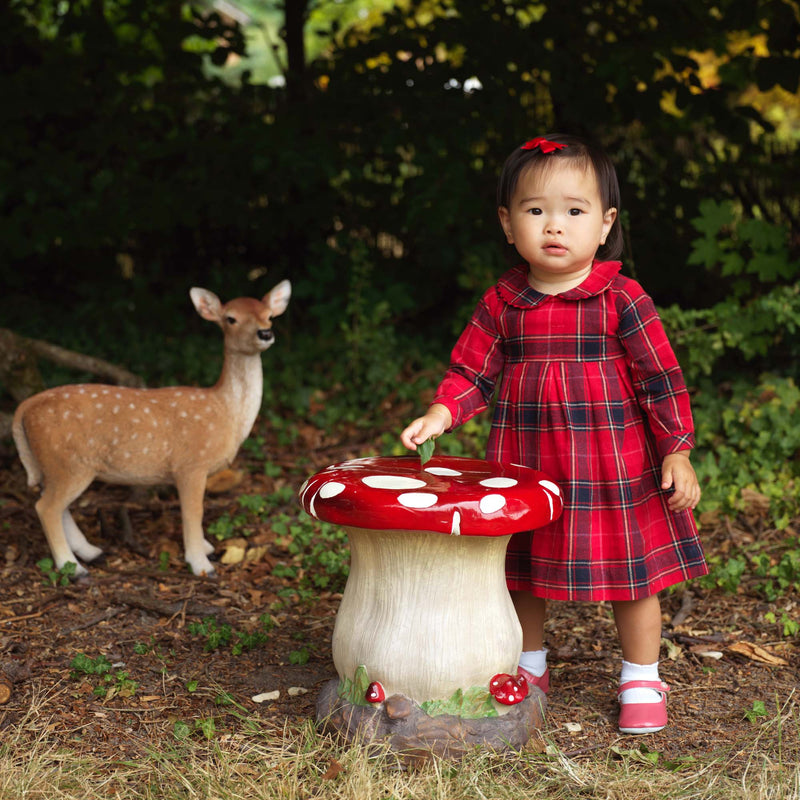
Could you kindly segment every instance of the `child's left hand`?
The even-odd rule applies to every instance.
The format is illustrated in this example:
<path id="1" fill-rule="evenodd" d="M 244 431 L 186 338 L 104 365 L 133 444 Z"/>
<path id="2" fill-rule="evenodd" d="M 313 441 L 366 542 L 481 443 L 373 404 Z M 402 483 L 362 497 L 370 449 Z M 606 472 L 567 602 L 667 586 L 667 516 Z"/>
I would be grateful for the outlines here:
<path id="1" fill-rule="evenodd" d="M 695 508 L 700 500 L 701 492 L 696 474 L 689 458 L 689 451 L 679 451 L 665 456 L 662 463 L 662 481 L 661 488 L 665 490 L 674 487 L 674 492 L 668 502 L 670 509 L 675 512 Z"/>

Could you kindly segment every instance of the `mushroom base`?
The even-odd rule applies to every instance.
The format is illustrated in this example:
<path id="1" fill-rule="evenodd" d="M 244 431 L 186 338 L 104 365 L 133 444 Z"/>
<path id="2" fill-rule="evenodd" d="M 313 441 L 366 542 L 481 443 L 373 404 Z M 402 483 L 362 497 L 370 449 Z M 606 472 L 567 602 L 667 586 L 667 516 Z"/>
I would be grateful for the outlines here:
<path id="1" fill-rule="evenodd" d="M 535 730 L 542 727 L 546 705 L 546 695 L 537 687 L 531 686 L 529 696 L 503 716 L 483 718 L 466 718 L 450 715 L 430 716 L 414 701 L 402 694 L 391 695 L 382 703 L 367 707 L 354 704 L 339 696 L 339 678 L 326 682 L 320 693 L 317 703 L 317 723 L 323 731 L 341 734 L 347 741 L 357 740 L 366 744 L 384 742 L 404 760 L 412 762 L 426 759 L 434 755 L 455 760 L 478 748 L 485 748 L 497 751 L 516 750 L 524 746 Z"/>

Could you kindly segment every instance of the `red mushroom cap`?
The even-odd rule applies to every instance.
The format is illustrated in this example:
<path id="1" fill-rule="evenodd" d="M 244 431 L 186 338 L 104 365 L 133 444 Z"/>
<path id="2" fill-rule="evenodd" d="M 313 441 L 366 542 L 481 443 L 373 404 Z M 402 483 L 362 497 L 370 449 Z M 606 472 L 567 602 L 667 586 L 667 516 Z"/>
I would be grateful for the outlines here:
<path id="1" fill-rule="evenodd" d="M 313 517 L 339 525 L 370 529 L 418 530 L 469 536 L 502 536 L 543 526 L 560 517 L 563 505 L 560 488 L 544 474 L 531 468 L 462 457 L 436 456 L 423 465 L 416 456 L 362 458 L 330 466 L 308 479 L 300 489 L 300 503 Z"/>
<path id="2" fill-rule="evenodd" d="M 503 673 L 494 676 L 490 682 L 490 693 L 494 698 L 498 702 L 505 705 L 513 705 L 518 703 L 525 699 L 528 694 L 528 684 L 526 680 L 523 676 L 513 676 Z"/>
<path id="3" fill-rule="evenodd" d="M 377 681 L 374 681 L 369 684 L 365 694 L 365 699 L 371 703 L 382 703 L 385 699 L 385 691 L 381 683 Z"/>

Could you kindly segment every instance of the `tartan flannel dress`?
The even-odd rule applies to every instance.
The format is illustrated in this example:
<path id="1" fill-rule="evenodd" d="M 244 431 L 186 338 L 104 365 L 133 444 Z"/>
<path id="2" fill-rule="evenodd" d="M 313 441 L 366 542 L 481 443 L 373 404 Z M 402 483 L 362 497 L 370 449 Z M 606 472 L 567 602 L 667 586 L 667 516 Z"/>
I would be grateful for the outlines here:
<path id="1" fill-rule="evenodd" d="M 638 283 L 620 274 L 620 262 L 596 262 L 583 284 L 559 295 L 543 295 L 527 284 L 527 264 L 510 270 L 483 297 L 453 351 L 451 364 L 433 400 L 448 407 L 455 427 L 488 407 L 500 380 L 486 459 L 526 465 L 543 471 L 563 488 L 565 504 L 561 518 L 545 527 L 512 536 L 507 552 L 506 573 L 509 590 L 525 590 L 544 598 L 593 601 L 642 599 L 672 585 L 708 572 L 691 510 L 673 513 L 667 506 L 669 494 L 660 488 L 662 457 L 694 446 L 694 436 L 689 399 L 679 367 L 653 303 Z"/>

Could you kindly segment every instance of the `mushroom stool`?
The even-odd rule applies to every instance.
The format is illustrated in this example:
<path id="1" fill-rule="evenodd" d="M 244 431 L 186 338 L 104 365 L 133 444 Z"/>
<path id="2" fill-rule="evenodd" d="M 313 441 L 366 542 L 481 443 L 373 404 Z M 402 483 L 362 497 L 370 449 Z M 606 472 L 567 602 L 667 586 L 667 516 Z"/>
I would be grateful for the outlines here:
<path id="1" fill-rule="evenodd" d="M 522 747 L 542 721 L 546 699 L 542 691 L 516 675 L 523 634 L 505 582 L 505 551 L 512 533 L 542 526 L 559 517 L 563 503 L 559 487 L 540 472 L 525 467 L 457 457 L 437 456 L 422 464 L 418 456 L 364 458 L 333 465 L 309 478 L 300 490 L 300 503 L 312 517 L 342 526 L 347 532 L 351 551 L 350 571 L 334 627 L 332 649 L 338 677 L 324 686 L 317 702 L 317 723 L 352 739 L 388 741 L 392 749 L 413 758 L 434 754 L 456 758 L 478 745 L 499 750 Z"/>

